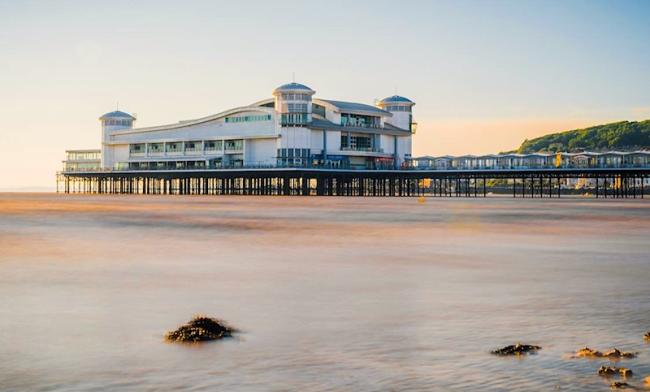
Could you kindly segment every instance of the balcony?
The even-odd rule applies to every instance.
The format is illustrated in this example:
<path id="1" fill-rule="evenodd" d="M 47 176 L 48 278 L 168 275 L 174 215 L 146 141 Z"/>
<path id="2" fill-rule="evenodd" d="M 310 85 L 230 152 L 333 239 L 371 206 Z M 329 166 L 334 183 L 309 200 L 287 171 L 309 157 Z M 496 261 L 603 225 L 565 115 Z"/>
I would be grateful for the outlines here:
<path id="1" fill-rule="evenodd" d="M 384 153 L 384 150 L 379 148 L 365 147 L 341 147 L 340 151 L 346 151 L 365 152 L 369 152 Z"/>

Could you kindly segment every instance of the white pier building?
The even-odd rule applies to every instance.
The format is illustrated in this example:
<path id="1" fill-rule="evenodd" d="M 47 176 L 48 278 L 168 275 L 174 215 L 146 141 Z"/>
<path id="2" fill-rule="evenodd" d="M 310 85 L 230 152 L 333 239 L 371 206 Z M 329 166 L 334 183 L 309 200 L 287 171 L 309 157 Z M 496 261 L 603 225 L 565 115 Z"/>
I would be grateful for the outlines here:
<path id="1" fill-rule="evenodd" d="M 69 151 L 76 159 L 68 159 L 71 170 L 95 169 L 108 170 L 141 170 L 258 167 L 304 167 L 390 169 L 402 167 L 410 158 L 412 133 L 416 130 L 411 111 L 415 103 L 398 95 L 385 98 L 374 105 L 316 98 L 314 90 L 300 83 L 289 83 L 278 87 L 272 92 L 273 97 L 245 106 L 235 108 L 202 118 L 164 125 L 134 129 L 136 118 L 129 113 L 118 111 L 107 113 L 100 117 L 102 130 L 101 151 L 84 165 L 79 165 L 78 154 L 84 152 L 83 157 L 90 157 L 90 151 Z"/>

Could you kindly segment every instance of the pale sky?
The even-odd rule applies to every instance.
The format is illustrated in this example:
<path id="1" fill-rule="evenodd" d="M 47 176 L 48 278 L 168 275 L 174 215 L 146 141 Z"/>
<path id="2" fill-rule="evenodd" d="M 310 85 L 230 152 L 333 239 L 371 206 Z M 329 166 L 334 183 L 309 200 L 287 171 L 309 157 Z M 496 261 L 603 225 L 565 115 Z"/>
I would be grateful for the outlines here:
<path id="1" fill-rule="evenodd" d="M 54 185 L 55 172 L 60 169 L 65 149 L 100 148 L 100 115 L 116 108 L 138 114 L 138 128 L 205 116 L 267 98 L 275 87 L 294 78 L 316 90 L 317 97 L 369 103 L 397 92 L 416 102 L 414 115 L 419 127 L 414 139 L 414 155 L 479 154 L 515 149 L 524 139 L 552 132 L 607 122 L 650 118 L 650 1 L 329 1 L 325 2 L 289 1 L 28 1 L 0 0 L 0 189 Z"/>

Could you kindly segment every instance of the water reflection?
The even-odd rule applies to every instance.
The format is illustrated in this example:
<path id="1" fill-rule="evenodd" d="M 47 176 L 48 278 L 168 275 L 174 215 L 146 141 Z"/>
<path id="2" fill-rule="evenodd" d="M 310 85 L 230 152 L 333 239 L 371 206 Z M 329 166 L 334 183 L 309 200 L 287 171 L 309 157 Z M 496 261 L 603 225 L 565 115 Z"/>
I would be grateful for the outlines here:
<path id="1" fill-rule="evenodd" d="M 607 390 L 607 382 L 595 373 L 608 360 L 570 360 L 566 354 L 586 345 L 640 352 L 638 358 L 621 361 L 640 375 L 632 382 L 640 385 L 643 376 L 650 375 L 649 347 L 642 335 L 650 326 L 649 205 L 645 201 L 547 200 L 437 200 L 352 198 L 158 197 L 114 197 L 4 194 L 0 202 L 0 390 L 172 390 L 526 390 Z M 199 312 L 221 317 L 245 332 L 238 339 L 191 347 L 163 343 L 163 334 Z M 544 347 L 537 355 L 521 359 L 493 357 L 489 350 L 519 341 Z"/>

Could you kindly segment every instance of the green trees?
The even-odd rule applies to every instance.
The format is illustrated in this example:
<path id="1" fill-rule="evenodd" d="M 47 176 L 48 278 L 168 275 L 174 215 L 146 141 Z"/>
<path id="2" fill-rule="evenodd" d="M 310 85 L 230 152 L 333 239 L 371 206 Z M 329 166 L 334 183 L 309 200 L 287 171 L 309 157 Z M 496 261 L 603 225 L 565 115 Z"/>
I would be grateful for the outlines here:
<path id="1" fill-rule="evenodd" d="M 529 140 L 525 140 L 516 152 L 520 153 L 571 151 L 588 150 L 592 151 L 609 150 L 632 150 L 650 148 L 650 120 L 636 122 L 625 121 L 551 134 Z"/>

